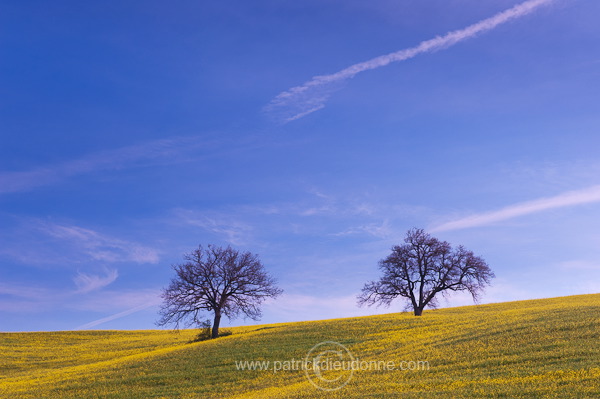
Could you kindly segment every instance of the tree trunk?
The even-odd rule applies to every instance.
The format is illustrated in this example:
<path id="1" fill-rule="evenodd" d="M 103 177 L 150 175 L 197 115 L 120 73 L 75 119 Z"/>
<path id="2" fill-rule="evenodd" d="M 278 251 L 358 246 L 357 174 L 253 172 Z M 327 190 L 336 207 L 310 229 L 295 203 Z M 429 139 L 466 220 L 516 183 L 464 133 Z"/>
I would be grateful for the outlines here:
<path id="1" fill-rule="evenodd" d="M 214 320 L 213 322 L 211 338 L 217 338 L 219 333 L 218 331 L 221 318 L 221 316 L 220 312 L 215 312 Z"/>
<path id="2" fill-rule="evenodd" d="M 414 316 L 421 316 L 422 314 L 423 308 L 415 307 L 414 310 Z"/>

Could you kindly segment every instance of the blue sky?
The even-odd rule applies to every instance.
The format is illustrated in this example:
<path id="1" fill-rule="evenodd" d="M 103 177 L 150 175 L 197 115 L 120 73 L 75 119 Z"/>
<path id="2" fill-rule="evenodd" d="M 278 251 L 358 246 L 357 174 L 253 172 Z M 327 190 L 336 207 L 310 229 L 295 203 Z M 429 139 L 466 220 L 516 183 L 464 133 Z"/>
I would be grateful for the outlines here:
<path id="1" fill-rule="evenodd" d="M 257 253 L 286 294 L 264 305 L 264 323 L 351 316 L 403 310 L 401 301 L 389 308 L 357 308 L 356 297 L 365 282 L 378 277 L 377 264 L 411 227 L 423 227 L 440 239 L 465 246 L 484 258 L 498 276 L 482 298 L 483 303 L 600 292 L 600 111 L 600 28 L 597 23 L 600 3 L 581 0 L 480 1 L 472 0 L 374 0 L 256 1 L 144 2 L 2 1 L 0 28 L 0 331 L 155 328 L 160 291 L 173 276 L 171 266 L 200 244 L 230 245 Z M 471 304 L 469 297 L 459 294 L 441 302 L 444 307 Z M 231 325 L 252 322 L 238 318 Z"/>

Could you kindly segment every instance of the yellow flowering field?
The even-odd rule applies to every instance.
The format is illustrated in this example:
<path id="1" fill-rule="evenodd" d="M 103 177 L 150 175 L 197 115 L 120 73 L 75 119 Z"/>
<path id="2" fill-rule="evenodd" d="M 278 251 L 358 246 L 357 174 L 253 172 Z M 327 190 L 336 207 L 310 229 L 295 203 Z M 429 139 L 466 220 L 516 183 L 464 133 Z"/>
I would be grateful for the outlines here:
<path id="1" fill-rule="evenodd" d="M 420 318 L 406 312 L 367 317 L 232 328 L 232 335 L 213 340 L 191 343 L 197 331 L 91 331 L 0 334 L 0 398 L 389 398 L 600 398 L 600 294 L 565 297 L 425 311 Z"/>

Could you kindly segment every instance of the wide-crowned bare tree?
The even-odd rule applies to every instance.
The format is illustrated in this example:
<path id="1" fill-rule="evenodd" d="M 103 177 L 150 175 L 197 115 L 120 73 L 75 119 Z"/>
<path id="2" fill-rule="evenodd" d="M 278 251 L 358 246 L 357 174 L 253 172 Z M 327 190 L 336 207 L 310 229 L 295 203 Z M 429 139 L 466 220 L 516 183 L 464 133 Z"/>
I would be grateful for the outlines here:
<path id="1" fill-rule="evenodd" d="M 494 275 L 485 261 L 460 245 L 453 249 L 449 243 L 436 239 L 422 229 L 413 228 L 407 232 L 403 245 L 393 246 L 391 255 L 379 261 L 379 267 L 383 274 L 379 280 L 368 282 L 363 288 L 358 298 L 359 305 L 365 305 L 382 304 L 388 306 L 397 297 L 405 298 L 408 302 L 408 306 L 412 307 L 415 316 L 420 316 L 426 306 L 433 307 L 437 306 L 436 295 L 441 293 L 443 295 L 453 291 L 468 291 L 476 302 L 480 293 L 489 284 Z"/>
<path id="2" fill-rule="evenodd" d="M 240 252 L 230 247 L 223 248 L 209 244 L 207 248 L 200 247 L 192 252 L 184 255 L 185 263 L 172 266 L 176 274 L 162 294 L 163 304 L 160 313 L 161 317 L 157 325 L 175 324 L 177 329 L 183 323 L 188 326 L 195 324 L 199 325 L 207 312 L 212 312 L 214 317 L 211 334 L 212 338 L 218 337 L 220 321 L 223 315 L 233 318 L 241 314 L 257 321 L 261 315 L 260 305 L 268 298 L 278 296 L 283 291 L 276 287 L 274 279 L 267 274 L 257 255 L 247 252 Z"/>

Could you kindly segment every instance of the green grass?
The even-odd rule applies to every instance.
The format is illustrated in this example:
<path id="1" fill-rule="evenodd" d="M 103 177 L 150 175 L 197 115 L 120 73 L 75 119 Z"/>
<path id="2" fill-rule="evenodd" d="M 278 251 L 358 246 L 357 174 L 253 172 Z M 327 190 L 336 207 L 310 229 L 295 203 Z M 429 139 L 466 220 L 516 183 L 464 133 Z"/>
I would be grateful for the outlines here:
<path id="1" fill-rule="evenodd" d="M 232 335 L 213 340 L 191 343 L 197 331 L 91 331 L 36 333 L 0 333 L 0 398 L 221 398 L 226 397 L 255 398 L 365 398 L 401 397 L 406 398 L 593 398 L 600 397 L 600 294 L 567 297 L 426 311 L 422 317 L 399 313 L 368 317 L 232 328 Z M 237 370 L 236 361 L 283 361 L 303 358 L 312 347 L 323 341 L 334 341 L 345 345 L 356 359 L 367 361 L 428 361 L 429 370 L 356 370 L 347 385 L 336 391 L 324 392 L 311 385 L 303 371 Z"/>

